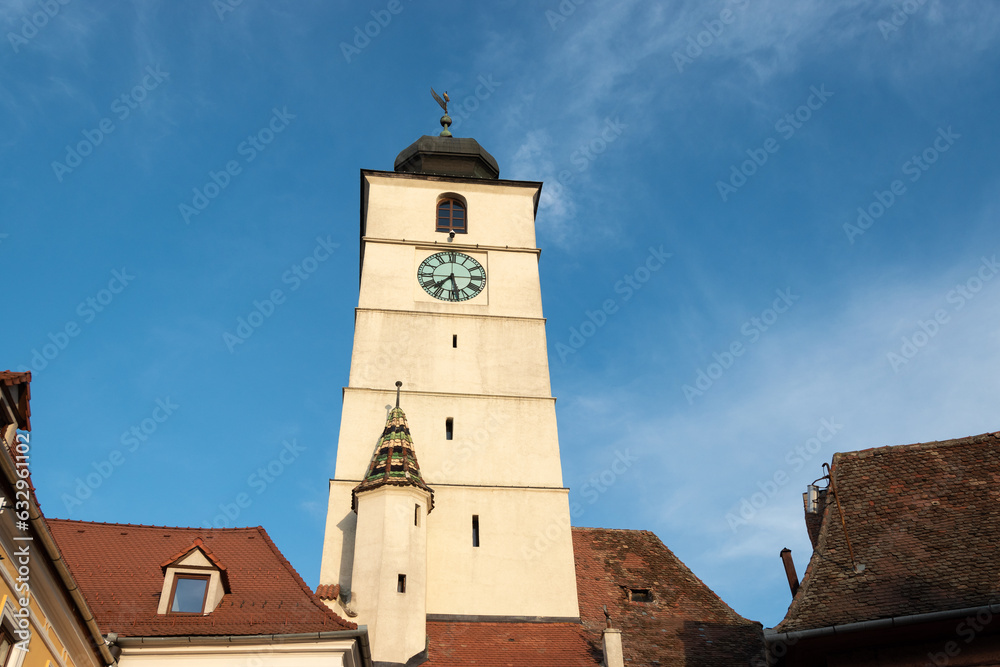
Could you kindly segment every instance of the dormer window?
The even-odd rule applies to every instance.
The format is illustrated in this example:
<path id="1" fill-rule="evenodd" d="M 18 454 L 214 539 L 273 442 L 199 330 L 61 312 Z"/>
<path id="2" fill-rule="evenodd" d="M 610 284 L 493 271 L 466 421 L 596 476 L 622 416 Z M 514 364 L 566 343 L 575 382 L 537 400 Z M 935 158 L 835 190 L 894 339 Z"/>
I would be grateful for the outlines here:
<path id="1" fill-rule="evenodd" d="M 164 578 L 157 614 L 191 614 L 206 615 L 214 611 L 229 590 L 228 576 L 226 569 L 198 537 L 191 546 L 162 564 Z"/>
<path id="2" fill-rule="evenodd" d="M 437 215 L 436 232 L 442 232 L 467 233 L 467 214 L 465 202 L 460 200 L 457 195 L 447 195 L 439 200 L 437 208 Z"/>
<path id="3" fill-rule="evenodd" d="M 170 613 L 192 613 L 201 614 L 204 610 L 210 579 L 210 575 L 177 574 L 174 578 L 173 592 L 171 596 Z"/>
<path id="4" fill-rule="evenodd" d="M 638 589 L 632 588 L 628 590 L 628 599 L 632 602 L 649 603 L 653 601 L 652 591 L 649 589 Z"/>

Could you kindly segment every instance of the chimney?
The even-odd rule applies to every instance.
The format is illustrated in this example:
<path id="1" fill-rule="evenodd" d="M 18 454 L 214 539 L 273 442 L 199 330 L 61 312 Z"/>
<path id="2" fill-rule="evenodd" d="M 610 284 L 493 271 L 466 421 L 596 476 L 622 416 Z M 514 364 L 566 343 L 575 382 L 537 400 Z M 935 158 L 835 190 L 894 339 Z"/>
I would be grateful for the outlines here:
<path id="1" fill-rule="evenodd" d="M 785 548 L 780 552 L 780 556 L 783 562 L 785 571 L 792 596 L 795 596 L 799 587 L 799 581 L 796 572 L 790 549 Z"/>
<path id="2" fill-rule="evenodd" d="M 604 659 L 603 663 L 604 667 L 624 667 L 624 660 L 621 635 L 621 630 L 612 628 L 610 615 L 605 604 L 603 609 L 606 620 L 606 628 L 603 632 L 603 655 Z"/>
<path id="3" fill-rule="evenodd" d="M 621 629 L 606 628 L 603 632 L 603 647 L 604 663 L 605 667 L 624 667 L 624 661 L 621 634 Z"/>

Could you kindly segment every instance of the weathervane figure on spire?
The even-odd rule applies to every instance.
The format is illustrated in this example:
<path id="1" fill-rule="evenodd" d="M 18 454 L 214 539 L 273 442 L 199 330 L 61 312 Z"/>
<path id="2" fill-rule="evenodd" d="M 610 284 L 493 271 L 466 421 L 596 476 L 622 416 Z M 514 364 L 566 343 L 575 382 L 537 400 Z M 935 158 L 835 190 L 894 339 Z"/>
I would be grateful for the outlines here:
<path id="1" fill-rule="evenodd" d="M 448 115 L 447 108 L 447 104 L 450 100 L 447 91 L 444 94 L 443 98 L 436 93 L 432 87 L 431 90 L 432 96 L 444 111 L 444 115 L 441 117 L 440 122 L 443 128 L 439 136 L 446 137 L 451 137 L 452 135 L 448 128 L 452 123 L 452 119 Z"/>

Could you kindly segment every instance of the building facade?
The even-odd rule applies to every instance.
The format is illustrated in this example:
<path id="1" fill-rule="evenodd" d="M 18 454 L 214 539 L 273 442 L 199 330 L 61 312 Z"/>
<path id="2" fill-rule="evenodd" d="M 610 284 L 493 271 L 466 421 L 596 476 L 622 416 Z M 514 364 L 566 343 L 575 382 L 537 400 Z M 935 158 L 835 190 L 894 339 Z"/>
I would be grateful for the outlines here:
<path id="1" fill-rule="evenodd" d="M 331 483 L 319 589 L 332 610 L 370 628 L 375 663 L 439 666 L 474 664 L 568 665 L 681 664 L 744 664 L 761 646 L 760 626 L 737 615 L 695 577 L 651 533 L 571 528 L 567 488 L 563 485 L 554 399 L 551 392 L 534 227 L 542 183 L 500 180 L 497 161 L 474 140 L 443 136 L 425 136 L 398 154 L 393 172 L 361 170 L 360 286 L 349 382 L 345 389 L 334 479 Z"/>
<path id="2" fill-rule="evenodd" d="M 359 563 L 378 556 L 383 545 L 358 542 L 351 494 L 372 461 L 372 442 L 395 399 L 395 382 L 402 381 L 402 399 L 426 481 L 434 489 L 435 509 L 426 518 L 426 608 L 429 618 L 527 617 L 563 620 L 578 619 L 567 489 L 563 486 L 553 397 L 550 390 L 534 221 L 541 183 L 498 180 L 495 160 L 473 140 L 426 136 L 397 157 L 396 172 L 362 171 L 361 281 L 349 385 L 345 388 L 335 476 L 331 483 L 320 583 L 340 586 L 344 613 L 358 613 L 358 622 L 371 623 L 361 612 L 378 584 L 368 579 L 355 580 Z M 551 546 L 525 567 L 525 554 L 553 522 L 560 529 Z"/>
<path id="3" fill-rule="evenodd" d="M 800 667 L 891 665 L 901 667 L 957 665 L 1000 665 L 1000 553 L 996 548 L 1000 532 L 1000 432 L 952 440 L 888 447 L 834 454 L 824 488 L 813 487 L 806 495 L 806 524 L 814 549 L 800 585 L 789 566 L 793 598 L 783 622 L 766 634 L 769 663 Z"/>
<path id="4" fill-rule="evenodd" d="M 195 667 L 320 667 L 369 667 L 371 663 L 366 630 L 337 616 L 318 599 L 261 528 L 210 529 L 103 523 L 52 519 L 51 528 L 67 563 L 121 667 L 185 664 Z"/>
<path id="5" fill-rule="evenodd" d="M 88 605 L 64 562 L 45 518 L 40 511 L 30 476 L 31 449 L 30 394 L 31 374 L 2 371 L 0 375 L 0 429 L 3 445 L 0 455 L 0 599 L 0 664 L 4 667 L 96 667 L 113 663 L 114 659 Z"/>

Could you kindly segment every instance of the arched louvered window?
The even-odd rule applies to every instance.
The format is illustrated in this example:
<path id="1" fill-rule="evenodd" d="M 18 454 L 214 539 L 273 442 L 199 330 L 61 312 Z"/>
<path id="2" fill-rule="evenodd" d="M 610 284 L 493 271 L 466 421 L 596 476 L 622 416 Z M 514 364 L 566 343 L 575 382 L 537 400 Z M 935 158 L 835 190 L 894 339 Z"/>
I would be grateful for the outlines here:
<path id="1" fill-rule="evenodd" d="M 467 215 L 465 203 L 453 197 L 448 197 L 440 200 L 437 207 L 437 216 L 436 231 L 444 232 L 467 233 Z"/>

